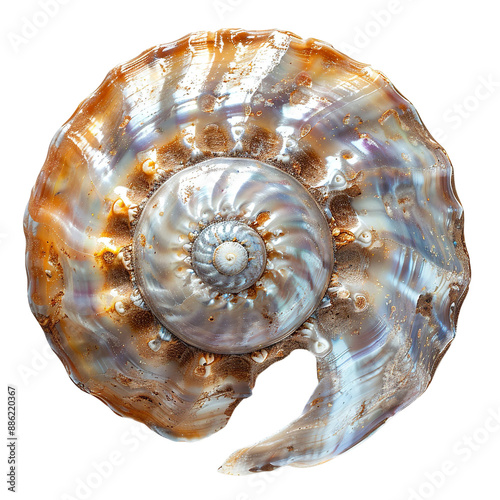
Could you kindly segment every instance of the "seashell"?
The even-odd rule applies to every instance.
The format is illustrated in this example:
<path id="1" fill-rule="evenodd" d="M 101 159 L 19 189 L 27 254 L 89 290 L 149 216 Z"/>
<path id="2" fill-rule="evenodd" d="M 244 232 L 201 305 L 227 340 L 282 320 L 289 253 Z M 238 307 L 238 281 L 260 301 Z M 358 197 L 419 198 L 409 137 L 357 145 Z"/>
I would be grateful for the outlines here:
<path id="1" fill-rule="evenodd" d="M 318 385 L 301 416 L 278 434 L 231 456 L 220 470 L 234 474 L 271 470 L 286 465 L 304 466 L 321 463 L 352 447 L 424 392 L 455 334 L 458 314 L 470 280 L 469 262 L 463 236 L 463 211 L 455 191 L 452 167 L 446 154 L 425 129 L 415 109 L 382 74 L 316 40 L 303 40 L 288 32 L 227 30 L 192 34 L 171 44 L 161 45 L 114 69 L 54 137 L 44 166 L 32 192 L 24 220 L 29 303 L 34 314 L 76 385 L 100 399 L 117 413 L 141 421 L 164 437 L 183 440 L 205 437 L 223 428 L 239 402 L 250 395 L 258 374 L 296 349 L 307 349 L 317 360 Z"/>

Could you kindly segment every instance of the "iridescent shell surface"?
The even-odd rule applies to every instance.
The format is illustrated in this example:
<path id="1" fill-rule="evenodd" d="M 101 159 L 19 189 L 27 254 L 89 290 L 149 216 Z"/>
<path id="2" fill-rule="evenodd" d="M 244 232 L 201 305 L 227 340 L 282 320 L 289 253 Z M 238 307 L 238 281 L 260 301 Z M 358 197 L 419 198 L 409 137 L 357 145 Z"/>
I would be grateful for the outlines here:
<path id="1" fill-rule="evenodd" d="M 202 438 L 223 428 L 239 402 L 250 395 L 258 374 L 296 349 L 308 349 L 317 359 L 318 385 L 300 416 L 278 434 L 231 456 L 221 471 L 240 475 L 290 465 L 304 466 L 321 463 L 353 446 L 425 391 L 440 360 L 454 337 L 458 313 L 471 277 L 463 235 L 463 212 L 454 188 L 452 167 L 446 154 L 427 132 L 414 108 L 382 74 L 335 51 L 330 45 L 279 31 L 248 32 L 231 30 L 212 33 L 196 33 L 172 43 L 158 46 L 110 72 L 98 89 L 82 104 L 54 138 L 26 210 L 28 292 L 31 309 L 75 383 L 120 414 L 141 421 L 160 434 L 173 439 Z M 235 269 L 220 274 L 224 262 Z"/>

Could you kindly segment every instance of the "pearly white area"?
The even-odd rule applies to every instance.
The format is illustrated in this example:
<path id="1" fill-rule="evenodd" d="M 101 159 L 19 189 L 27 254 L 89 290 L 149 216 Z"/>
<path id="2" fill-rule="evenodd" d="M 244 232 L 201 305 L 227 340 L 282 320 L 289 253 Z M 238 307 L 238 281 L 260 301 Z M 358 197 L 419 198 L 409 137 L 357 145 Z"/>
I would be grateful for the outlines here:
<path id="1" fill-rule="evenodd" d="M 248 254 L 244 246 L 236 242 L 226 241 L 219 245 L 215 250 L 213 256 L 213 261 L 214 265 L 219 272 L 225 275 L 229 275 L 230 276 L 238 274 L 244 270 L 248 263 Z"/>

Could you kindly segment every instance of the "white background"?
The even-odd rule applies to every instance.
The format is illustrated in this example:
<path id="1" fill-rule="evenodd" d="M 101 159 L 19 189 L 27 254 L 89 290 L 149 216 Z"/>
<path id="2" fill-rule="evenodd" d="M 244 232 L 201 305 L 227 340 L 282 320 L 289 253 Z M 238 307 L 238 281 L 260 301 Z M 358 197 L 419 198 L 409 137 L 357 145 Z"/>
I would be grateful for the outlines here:
<path id="1" fill-rule="evenodd" d="M 239 500 L 326 498 L 392 500 L 500 498 L 500 341 L 498 292 L 500 175 L 500 84 L 498 19 L 500 11 L 496 2 L 483 0 L 472 2 L 421 0 L 293 1 L 251 0 L 189 1 L 145 0 L 137 1 L 57 0 L 45 25 L 27 32 L 26 22 L 44 23 L 41 2 L 37 0 L 7 1 L 1 8 L 2 94 L 0 127 L 2 141 L 0 243 L 1 267 L 2 385 L 13 384 L 18 388 L 18 499 L 193 498 Z M 109 70 L 153 45 L 172 41 L 192 31 L 223 27 L 255 29 L 279 28 L 328 41 L 351 56 L 383 71 L 419 111 L 426 125 L 446 149 L 454 165 L 457 190 L 465 208 L 467 245 L 471 256 L 473 280 L 459 320 L 457 338 L 443 360 L 427 393 L 360 445 L 325 465 L 305 469 L 287 468 L 246 477 L 227 477 L 216 471 L 231 451 L 271 434 L 299 415 L 315 385 L 314 357 L 300 351 L 270 368 L 257 382 L 253 397 L 239 405 L 229 425 L 215 436 L 193 443 L 177 443 L 161 438 L 136 422 L 116 416 L 102 403 L 75 388 L 60 362 L 52 354 L 27 305 L 22 214 L 54 133 L 66 121 L 80 102 L 98 86 Z M 2 445 L 2 493 L 6 491 L 7 449 Z M 115 465 L 102 468 L 113 458 Z"/>

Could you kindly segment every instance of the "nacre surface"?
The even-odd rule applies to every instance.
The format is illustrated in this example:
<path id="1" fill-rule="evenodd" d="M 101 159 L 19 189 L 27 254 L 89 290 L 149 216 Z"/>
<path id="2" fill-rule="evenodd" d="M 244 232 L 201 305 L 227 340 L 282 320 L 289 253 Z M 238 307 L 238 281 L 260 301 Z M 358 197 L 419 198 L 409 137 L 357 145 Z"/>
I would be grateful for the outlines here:
<path id="1" fill-rule="evenodd" d="M 296 349 L 307 349 L 317 360 L 318 385 L 301 415 L 281 432 L 231 456 L 220 470 L 234 474 L 271 470 L 286 465 L 304 466 L 322 463 L 355 445 L 424 392 L 455 334 L 457 318 L 471 277 L 463 235 L 463 212 L 454 187 L 452 167 L 444 150 L 428 133 L 414 108 L 381 73 L 348 58 L 322 41 L 301 39 L 289 32 L 226 30 L 191 34 L 175 42 L 155 47 L 111 71 L 97 90 L 83 102 L 55 136 L 29 202 L 24 219 L 29 306 L 74 382 L 83 390 L 101 399 L 118 414 L 139 420 L 163 436 L 180 440 L 205 437 L 223 428 L 240 400 L 251 395 L 258 374 Z"/>
<path id="2" fill-rule="evenodd" d="M 165 181 L 147 201 L 136 227 L 133 246 L 135 276 L 142 296 L 156 317 L 165 327 L 190 344 L 217 353 L 248 353 L 277 342 L 298 328 L 316 309 L 330 281 L 333 263 L 333 246 L 331 232 L 326 219 L 314 199 L 298 181 L 278 168 L 248 158 L 222 158 L 205 161 L 184 169 Z M 246 264 L 236 275 L 220 273 L 215 265 L 219 246 L 225 243 L 239 243 L 247 255 Z"/>

